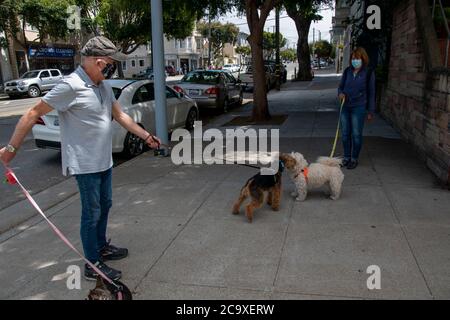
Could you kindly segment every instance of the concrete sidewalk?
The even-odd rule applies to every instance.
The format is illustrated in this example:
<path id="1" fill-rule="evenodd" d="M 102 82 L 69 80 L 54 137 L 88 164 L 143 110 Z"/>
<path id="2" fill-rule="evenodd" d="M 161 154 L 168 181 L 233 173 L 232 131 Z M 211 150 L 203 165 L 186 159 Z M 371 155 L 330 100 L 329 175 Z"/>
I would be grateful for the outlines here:
<path id="1" fill-rule="evenodd" d="M 320 191 L 312 192 L 305 203 L 298 203 L 289 197 L 294 185 L 285 177 L 281 211 L 273 212 L 266 206 L 256 212 L 254 222 L 247 223 L 244 215 L 232 216 L 231 207 L 245 181 L 255 173 L 254 169 L 236 166 L 174 166 L 169 158 L 156 158 L 147 153 L 114 169 L 114 204 L 110 217 L 109 233 L 115 244 L 130 248 L 130 258 L 109 264 L 124 271 L 123 281 L 134 290 L 136 299 L 333 299 L 337 298 L 392 299 L 450 299 L 450 192 L 439 188 L 435 178 L 389 125 L 378 118 L 366 127 L 366 139 L 359 169 L 345 172 L 346 178 L 342 199 L 333 203 Z M 82 280 L 82 290 L 67 290 L 65 271 L 70 264 L 82 265 L 81 261 L 58 239 L 41 219 L 33 218 L 25 224 L 0 235 L 0 269 L 1 299 L 83 299 L 95 284 Z M 280 92 L 270 93 L 269 98 L 272 114 L 288 114 L 286 122 L 279 127 L 281 152 L 300 151 L 312 162 L 317 156 L 329 155 L 337 118 L 335 99 L 337 77 L 320 77 L 310 84 L 290 83 Z M 78 195 L 73 195 L 48 211 L 56 225 L 80 248 L 79 231 L 80 207 Z M 381 267 L 381 290 L 367 290 L 367 270 L 372 264 Z M 205 128 L 219 127 L 236 116 L 250 113 L 251 105 L 216 119 Z"/>

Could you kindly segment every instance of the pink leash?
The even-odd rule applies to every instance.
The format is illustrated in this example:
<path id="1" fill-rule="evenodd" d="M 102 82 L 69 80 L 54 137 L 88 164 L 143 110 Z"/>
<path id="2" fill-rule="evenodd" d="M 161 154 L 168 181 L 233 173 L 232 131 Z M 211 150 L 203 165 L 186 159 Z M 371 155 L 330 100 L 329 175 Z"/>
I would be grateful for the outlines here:
<path id="1" fill-rule="evenodd" d="M 7 171 L 6 174 L 6 178 L 7 182 L 11 185 L 18 184 L 24 194 L 32 205 L 40 214 L 47 222 L 53 230 L 66 245 L 70 248 L 81 258 L 99 275 L 105 280 L 119 289 L 118 295 L 120 301 L 122 296 L 119 286 L 115 283 L 101 271 L 73 246 L 72 244 L 64 235 L 47 217 L 33 198 L 20 182 L 14 172 L 6 166 L 5 167 Z"/>

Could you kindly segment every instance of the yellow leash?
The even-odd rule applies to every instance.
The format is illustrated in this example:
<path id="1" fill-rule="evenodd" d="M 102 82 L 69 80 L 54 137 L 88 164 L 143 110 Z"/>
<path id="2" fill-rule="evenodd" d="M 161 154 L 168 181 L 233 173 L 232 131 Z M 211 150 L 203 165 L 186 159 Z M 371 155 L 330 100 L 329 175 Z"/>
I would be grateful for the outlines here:
<path id="1" fill-rule="evenodd" d="M 340 121 L 344 104 L 345 104 L 345 98 L 343 98 L 341 103 L 340 108 L 338 121 L 336 133 L 334 142 L 332 150 L 330 156 L 330 158 L 333 158 L 335 153 L 338 139 L 339 135 L 340 127 Z"/>

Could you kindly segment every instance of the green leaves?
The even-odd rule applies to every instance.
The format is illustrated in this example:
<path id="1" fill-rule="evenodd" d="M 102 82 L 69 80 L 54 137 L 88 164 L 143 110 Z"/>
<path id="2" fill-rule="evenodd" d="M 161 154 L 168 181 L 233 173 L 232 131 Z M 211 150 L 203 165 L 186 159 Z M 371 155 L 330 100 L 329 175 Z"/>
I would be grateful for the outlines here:
<path id="1" fill-rule="evenodd" d="M 95 21 L 99 25 L 106 36 L 122 48 L 122 52 L 126 54 L 130 54 L 140 46 L 148 43 L 151 39 L 151 14 L 150 1 L 146 0 L 102 0 L 99 8 L 99 12 Z M 163 1 L 163 26 L 165 35 L 169 38 L 183 39 L 191 35 L 194 28 L 198 16 L 203 14 L 204 6 L 201 11 L 198 6 L 189 6 L 190 1 L 173 0 L 171 1 Z"/>
<path id="2" fill-rule="evenodd" d="M 236 41 L 239 32 L 239 28 L 235 25 L 230 23 L 222 24 L 219 22 L 212 22 L 211 24 L 207 23 L 198 23 L 197 26 L 198 31 L 202 34 L 203 37 L 208 38 L 209 36 L 209 28 L 211 28 L 211 38 L 210 38 L 214 55 L 216 56 L 220 55 L 220 50 L 224 47 L 225 43 L 229 43 L 234 44 Z"/>
<path id="3" fill-rule="evenodd" d="M 55 39 L 60 38 L 65 39 L 69 32 L 67 25 L 68 15 L 66 11 L 68 6 L 75 2 L 68 0 L 23 0 L 20 13 L 24 18 L 27 23 L 37 29 L 39 33 L 39 39 L 42 43 L 48 36 Z"/>
<path id="4" fill-rule="evenodd" d="M 248 46 L 240 46 L 235 49 L 237 50 L 235 50 L 237 54 L 240 54 L 244 56 L 249 56 L 251 53 L 251 48 Z"/>
<path id="5" fill-rule="evenodd" d="M 276 51 L 277 46 L 276 45 L 276 33 L 264 32 L 263 35 L 263 49 L 268 51 L 270 56 L 275 49 Z M 287 43 L 287 39 L 280 33 L 280 48 L 284 47 Z"/>
<path id="6" fill-rule="evenodd" d="M 333 50 L 333 46 L 327 41 L 326 40 L 322 40 L 317 42 L 316 41 L 314 48 L 314 52 L 320 57 L 327 58 L 325 57 L 330 57 L 331 54 Z"/>
<path id="7" fill-rule="evenodd" d="M 15 37 L 18 32 L 23 32 L 22 27 L 23 21 L 38 31 L 39 37 L 33 40 L 44 42 L 47 37 L 54 39 L 60 38 L 65 39 L 69 33 L 67 26 L 67 21 L 68 15 L 66 11 L 69 5 L 74 4 L 74 0 L 4 0 L 0 7 L 0 30 L 8 32 Z"/>
<path id="8" fill-rule="evenodd" d="M 295 49 L 287 49 L 280 52 L 280 57 L 284 60 L 292 61 L 296 60 L 297 56 L 297 53 Z"/>

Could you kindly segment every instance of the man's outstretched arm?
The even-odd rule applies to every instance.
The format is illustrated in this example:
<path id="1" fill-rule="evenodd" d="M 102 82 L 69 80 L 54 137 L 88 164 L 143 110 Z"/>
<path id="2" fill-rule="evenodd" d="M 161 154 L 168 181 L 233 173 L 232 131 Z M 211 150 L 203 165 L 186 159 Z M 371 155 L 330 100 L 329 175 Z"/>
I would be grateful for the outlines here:
<path id="1" fill-rule="evenodd" d="M 113 104 L 113 108 L 112 111 L 114 119 L 123 127 L 128 131 L 134 134 L 142 139 L 152 148 L 157 148 L 161 144 L 160 140 L 152 135 L 133 121 L 133 119 L 127 114 L 123 112 L 119 103 L 116 100 Z"/>
<path id="2" fill-rule="evenodd" d="M 34 125 L 39 118 L 53 110 L 49 105 L 42 100 L 40 100 L 36 105 L 28 110 L 20 119 L 10 140 L 9 144 L 16 149 L 20 148 L 25 138 L 31 130 Z M 8 152 L 5 147 L 0 150 L 0 159 L 4 164 L 8 165 L 16 155 L 16 152 Z"/>

